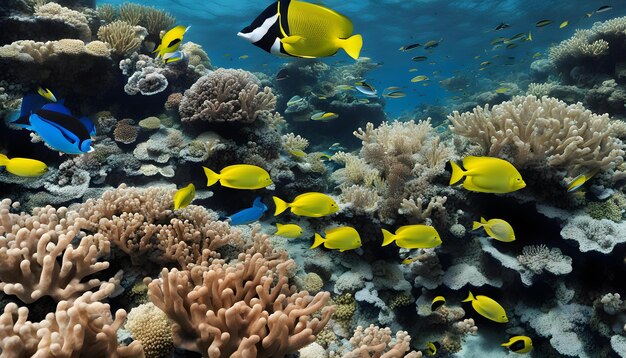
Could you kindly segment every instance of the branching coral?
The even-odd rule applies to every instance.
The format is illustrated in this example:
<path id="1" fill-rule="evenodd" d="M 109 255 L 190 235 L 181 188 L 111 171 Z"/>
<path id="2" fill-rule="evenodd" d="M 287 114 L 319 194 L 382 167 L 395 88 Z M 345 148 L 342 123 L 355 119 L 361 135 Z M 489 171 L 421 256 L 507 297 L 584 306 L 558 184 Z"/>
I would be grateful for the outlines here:
<path id="1" fill-rule="evenodd" d="M 98 39 L 109 44 L 117 55 L 125 55 L 130 54 L 137 50 L 141 45 L 143 39 L 138 34 L 135 28 L 129 23 L 122 21 L 115 21 L 107 25 L 101 26 L 98 32 Z"/>
<path id="2" fill-rule="evenodd" d="M 152 302 L 166 313 L 174 322 L 174 344 L 200 353 L 210 358 L 247 356 L 264 357 L 282 357 L 286 354 L 294 352 L 312 342 L 328 321 L 333 311 L 332 307 L 324 308 L 322 320 L 308 318 L 323 307 L 329 299 L 329 293 L 319 293 L 313 298 L 306 291 L 298 292 L 289 287 L 286 269 L 292 262 L 271 263 L 261 253 L 252 255 L 241 254 L 238 263 L 230 265 L 216 262 L 207 267 L 199 266 L 192 267 L 190 271 L 163 270 L 160 278 L 149 283 L 149 295 Z"/>
<path id="3" fill-rule="evenodd" d="M 143 13 L 141 25 L 147 28 L 148 33 L 158 35 L 161 31 L 165 31 L 170 29 L 176 22 L 176 18 L 169 13 L 165 11 L 159 10 L 153 7 L 143 7 Z"/>
<path id="4" fill-rule="evenodd" d="M 522 250 L 522 255 L 517 256 L 518 261 L 526 268 L 533 272 L 535 274 L 541 274 L 545 271 L 549 272 L 555 275 L 561 275 L 566 274 L 572 271 L 572 260 L 570 257 L 563 255 L 560 249 L 556 248 L 549 249 L 546 245 L 531 245 L 529 246 L 524 246 Z"/>
<path id="5" fill-rule="evenodd" d="M 353 351 L 344 355 L 343 358 L 394 358 L 398 357 L 411 358 L 421 358 L 423 353 L 412 351 L 409 354 L 411 338 L 407 332 L 403 331 L 398 331 L 393 339 L 391 328 L 380 328 L 371 324 L 369 327 L 365 328 L 358 326 L 350 340 L 350 344 L 354 347 Z"/>
<path id="6" fill-rule="evenodd" d="M 8 303 L 0 317 L 0 348 L 3 357 L 24 357 L 45 358 L 52 357 L 105 356 L 115 358 L 129 357 L 136 358 L 143 358 L 144 354 L 141 343 L 134 342 L 128 346 L 118 346 L 117 331 L 126 318 L 126 311 L 118 310 L 113 318 L 110 311 L 109 305 L 98 302 L 89 294 L 85 294 L 73 302 L 62 301 L 58 303 L 55 313 L 50 313 L 40 322 L 34 322 L 28 321 L 29 308 L 19 307 L 13 303 Z"/>
<path id="7" fill-rule="evenodd" d="M 117 11 L 115 7 L 113 5 L 109 4 L 103 4 L 98 6 L 97 11 L 98 17 L 102 20 L 107 24 L 108 24 L 114 21 L 117 16 Z"/>
<path id="8" fill-rule="evenodd" d="M 622 141 L 612 136 L 609 128 L 610 120 L 608 115 L 596 115 L 585 109 L 581 104 L 569 105 L 557 99 L 545 97 L 539 99 L 533 96 L 524 97 L 518 96 L 509 101 L 494 106 L 476 107 L 473 111 L 460 114 L 456 111 L 448 117 L 452 124 L 450 128 L 453 132 L 467 138 L 481 146 L 489 156 L 502 157 L 509 160 L 518 168 L 541 168 L 547 166 L 558 169 L 566 169 L 570 174 L 583 172 L 594 169 L 607 170 L 613 169 L 623 162 L 624 148 Z"/>
<path id="9" fill-rule="evenodd" d="M 248 123 L 255 121 L 261 112 L 275 109 L 276 99 L 270 88 L 266 87 L 261 91 L 259 87 L 259 80 L 248 71 L 227 69 L 219 69 L 200 78 L 190 89 L 186 91 L 180 104 L 179 111 L 183 122 L 201 121 L 218 122 L 227 122 L 236 121 Z"/>
<path id="10" fill-rule="evenodd" d="M 353 200 L 370 198 L 359 202 L 371 204 L 366 208 L 361 208 L 361 204 L 357 205 L 353 202 L 347 202 L 358 211 L 372 212 L 373 192 L 383 200 L 378 205 L 379 218 L 386 219 L 394 218 L 398 213 L 411 216 L 415 220 L 424 221 L 436 213 L 444 213 L 446 197 L 438 194 L 438 190 L 431 182 L 445 171 L 445 163 L 455 156 L 453 149 L 439 138 L 428 120 L 416 123 L 414 121 L 383 123 L 376 129 L 372 123 L 367 124 L 366 128 L 354 132 L 355 136 L 363 141 L 359 156 L 341 152 L 336 153 L 331 159 L 346 166 L 334 172 L 331 177 L 338 183 L 344 198 Z M 368 195 L 352 195 L 357 193 L 355 186 L 363 187 L 358 193 Z M 426 208 L 421 207 L 426 202 Z"/>

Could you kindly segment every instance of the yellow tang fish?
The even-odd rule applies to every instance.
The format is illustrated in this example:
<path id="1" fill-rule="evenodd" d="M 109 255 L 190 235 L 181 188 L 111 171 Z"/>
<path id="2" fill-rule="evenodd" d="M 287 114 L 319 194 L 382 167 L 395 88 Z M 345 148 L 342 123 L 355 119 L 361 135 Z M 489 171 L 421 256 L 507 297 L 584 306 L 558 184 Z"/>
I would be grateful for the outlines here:
<path id="1" fill-rule="evenodd" d="M 510 338 L 508 342 L 501 344 L 501 346 L 506 347 L 513 352 L 521 354 L 530 352 L 532 350 L 533 346 L 531 338 L 526 336 L 515 336 Z"/>
<path id="2" fill-rule="evenodd" d="M 248 189 L 248 190 L 265 188 L 273 183 L 268 172 L 262 168 L 257 166 L 245 164 L 238 164 L 229 166 L 222 169 L 219 174 L 206 167 L 203 167 L 205 174 L 207 177 L 207 186 L 210 186 L 219 181 L 222 186 L 237 189 Z"/>
<path id="3" fill-rule="evenodd" d="M 463 187 L 468 190 L 477 192 L 494 193 L 509 193 L 524 188 L 526 185 L 520 174 L 512 164 L 501 158 L 468 156 L 463 159 L 463 166 L 466 170 L 465 171 L 457 164 L 451 161 L 452 171 L 450 186 L 456 183 L 464 178 Z"/>
<path id="4" fill-rule="evenodd" d="M 182 209 L 189 205 L 193 201 L 195 197 L 195 187 L 193 184 L 189 184 L 189 185 L 176 191 L 173 198 L 174 202 L 174 210 Z"/>
<path id="5" fill-rule="evenodd" d="M 277 55 L 307 58 L 315 58 L 331 56 L 343 49 L 352 59 L 358 59 L 363 43 L 361 35 L 353 35 L 353 25 L 349 18 L 333 10 L 321 5 L 297 0 L 277 1 L 268 6 L 250 25 L 240 31 L 237 35 L 270 53 Z"/>
<path id="6" fill-rule="evenodd" d="M 326 238 L 324 238 L 316 232 L 313 245 L 311 247 L 312 249 L 324 244 L 324 247 L 331 249 L 336 249 L 341 252 L 361 247 L 361 240 L 358 232 L 352 227 L 344 226 L 346 227 L 338 227 L 325 231 L 326 235 Z"/>
<path id="7" fill-rule="evenodd" d="M 437 296 L 432 300 L 431 305 L 431 311 L 435 311 L 442 306 L 445 305 L 446 301 L 444 297 L 442 296 Z"/>
<path id="8" fill-rule="evenodd" d="M 565 20 L 567 21 L 563 21 L 560 25 L 559 28 L 561 28 L 561 29 L 567 26 L 568 26 L 569 22 L 570 21 Z"/>
<path id="9" fill-rule="evenodd" d="M 440 236 L 434 227 L 425 225 L 408 225 L 400 227 L 396 230 L 395 235 L 384 229 L 382 229 L 384 238 L 382 246 L 386 246 L 395 241 L 397 246 L 410 249 L 423 248 L 433 248 L 442 244 Z"/>
<path id="10" fill-rule="evenodd" d="M 281 236 L 289 238 L 298 238 L 302 236 L 303 231 L 301 227 L 295 224 L 282 224 L 276 223 L 277 230 L 274 234 L 274 235 Z"/>
<path id="11" fill-rule="evenodd" d="M 297 149 L 292 149 L 288 151 L 290 155 L 291 154 L 293 156 L 302 158 L 306 156 L 306 153 L 304 151 Z"/>
<path id="12" fill-rule="evenodd" d="M 9 159 L 5 154 L 0 154 L 0 166 L 5 166 L 7 171 L 12 174 L 23 177 L 37 177 L 42 175 L 48 172 L 48 168 L 46 164 L 40 161 L 32 159 L 22 158 L 15 158 Z"/>
<path id="13" fill-rule="evenodd" d="M 568 184 L 567 191 L 570 192 L 576 191 L 578 189 L 594 176 L 596 175 L 599 170 L 599 168 L 597 168 L 585 173 L 579 175 L 575 178 Z"/>
<path id="14" fill-rule="evenodd" d="M 504 323 L 508 322 L 508 318 L 504 309 L 499 303 L 492 299 L 486 296 L 480 295 L 474 297 L 470 290 L 467 300 L 466 299 L 461 302 L 471 302 L 473 307 L 476 311 L 478 313 L 484 317 L 498 323 Z"/>
<path id="15" fill-rule="evenodd" d="M 188 31 L 190 27 L 180 26 L 176 26 L 168 31 L 162 38 L 161 42 L 157 48 L 152 52 L 158 53 L 157 58 L 162 57 L 167 53 L 170 53 L 178 51 L 183 39 L 184 34 Z"/>
<path id="16" fill-rule="evenodd" d="M 57 102 L 57 100 L 54 94 L 48 89 L 40 86 L 41 87 L 38 87 L 37 93 L 51 102 Z"/>
<path id="17" fill-rule="evenodd" d="M 514 232 L 512 227 L 509 223 L 504 220 L 500 219 L 492 219 L 488 220 L 488 221 L 481 217 L 480 222 L 474 221 L 472 230 L 476 230 L 482 227 L 484 227 L 485 230 L 490 237 L 503 242 L 511 242 L 515 240 Z"/>
<path id="18" fill-rule="evenodd" d="M 314 192 L 309 192 L 297 196 L 292 203 L 288 203 L 281 199 L 275 196 L 273 197 L 276 207 L 274 216 L 277 216 L 288 208 L 291 208 L 292 213 L 299 216 L 316 217 L 320 217 L 330 215 L 338 211 L 339 207 L 332 197 L 322 193 Z"/>
<path id="19" fill-rule="evenodd" d="M 424 81 L 430 79 L 427 76 L 423 75 L 419 75 L 411 79 L 411 82 L 419 82 Z"/>

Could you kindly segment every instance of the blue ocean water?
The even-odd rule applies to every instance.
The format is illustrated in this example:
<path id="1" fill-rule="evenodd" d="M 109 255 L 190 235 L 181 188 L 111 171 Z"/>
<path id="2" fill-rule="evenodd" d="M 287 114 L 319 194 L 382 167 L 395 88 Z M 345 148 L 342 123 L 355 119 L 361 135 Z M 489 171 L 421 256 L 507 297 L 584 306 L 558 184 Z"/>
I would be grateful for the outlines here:
<path id="1" fill-rule="evenodd" d="M 439 86 L 438 81 L 455 76 L 464 76 L 471 82 L 480 82 L 484 79 L 495 81 L 507 79 L 513 73 L 528 72 L 533 54 L 540 52 L 546 57 L 546 49 L 551 45 L 570 37 L 577 28 L 588 28 L 595 22 L 626 15 L 626 8 L 619 1 L 577 0 L 570 1 L 510 0 L 425 0 L 391 1 L 379 0 L 348 1 L 329 0 L 319 2 L 347 16 L 353 21 L 355 32 L 363 35 L 364 44 L 361 54 L 384 65 L 368 73 L 368 80 L 380 90 L 390 86 L 402 86 L 408 94 L 405 98 L 388 100 L 385 109 L 390 115 L 410 114 L 419 104 L 443 105 L 450 94 Z M 250 1 L 154 0 L 137 2 L 164 9 L 176 16 L 178 24 L 193 25 L 186 38 L 203 46 L 215 65 L 222 67 L 234 67 L 274 74 L 281 64 L 287 61 L 264 52 L 236 36 L 237 32 L 249 24 L 271 1 Z M 514 49 L 494 48 L 490 43 L 495 37 L 513 37 L 516 33 L 532 33 L 533 40 L 522 43 Z M 406 52 L 399 51 L 400 46 L 441 39 L 441 44 L 430 52 L 420 48 Z M 350 62 L 350 58 L 340 51 L 337 55 L 323 61 L 330 64 Z M 431 86 L 425 86 L 421 83 L 411 83 L 410 79 L 419 74 L 431 77 Z M 612 10 L 585 16 L 603 5 L 613 6 Z M 551 25 L 541 28 L 535 26 L 536 22 L 544 19 L 553 20 Z M 494 65 L 484 71 L 478 71 L 482 61 L 492 61 Z M 413 62 L 410 58 L 422 55 L 429 56 L 426 62 Z M 493 31 L 502 22 L 512 26 L 499 31 Z M 98 4 L 121 4 L 125 1 L 98 1 Z M 569 21 L 568 26 L 561 29 L 557 27 L 564 21 Z M 407 72 L 412 68 L 417 68 L 418 72 Z M 239 59 L 243 54 L 251 57 Z"/>

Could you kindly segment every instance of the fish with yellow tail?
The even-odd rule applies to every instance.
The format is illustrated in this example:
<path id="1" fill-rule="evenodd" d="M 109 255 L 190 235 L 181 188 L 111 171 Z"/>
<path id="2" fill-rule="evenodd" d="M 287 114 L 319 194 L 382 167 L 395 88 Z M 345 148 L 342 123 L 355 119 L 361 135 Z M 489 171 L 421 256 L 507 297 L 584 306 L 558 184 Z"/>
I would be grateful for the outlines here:
<path id="1" fill-rule="evenodd" d="M 492 219 L 488 220 L 488 221 L 481 217 L 480 222 L 474 221 L 472 230 L 476 230 L 482 227 L 490 237 L 499 241 L 506 242 L 511 242 L 515 240 L 514 232 L 512 227 L 509 223 L 504 220 L 500 219 Z"/>
<path id="2" fill-rule="evenodd" d="M 501 344 L 501 346 L 508 348 L 510 351 L 521 354 L 527 353 L 531 351 L 533 347 L 532 338 L 525 336 L 515 336 L 510 338 L 508 342 Z"/>
<path id="3" fill-rule="evenodd" d="M 326 239 L 317 233 L 315 235 L 314 242 L 311 248 L 315 248 L 323 244 L 325 248 L 338 250 L 341 252 L 361 247 L 361 241 L 359 233 L 352 227 L 345 226 L 331 229 L 325 231 Z"/>
<path id="4" fill-rule="evenodd" d="M 211 186 L 219 181 L 222 186 L 230 188 L 251 190 L 265 188 L 273 183 L 268 172 L 262 168 L 254 165 L 242 164 L 228 166 L 222 169 L 219 174 L 206 167 L 203 167 L 207 180 L 207 186 Z"/>
<path id="5" fill-rule="evenodd" d="M 598 173 L 599 169 L 599 167 L 588 172 L 579 175 L 571 181 L 568 185 L 567 190 L 568 192 L 572 192 L 577 190 L 581 187 L 589 180 Z"/>
<path id="6" fill-rule="evenodd" d="M 189 30 L 190 26 L 186 27 L 181 25 L 173 28 L 164 34 L 159 45 L 153 52 L 157 53 L 157 58 L 165 57 L 166 53 L 173 53 L 177 52 L 182 42 L 185 33 Z"/>
<path id="7" fill-rule="evenodd" d="M 277 230 L 274 234 L 274 235 L 279 236 L 290 238 L 297 238 L 301 237 L 303 232 L 302 228 L 298 225 L 294 224 L 284 224 L 276 223 L 276 226 Z"/>
<path id="8" fill-rule="evenodd" d="M 279 0 L 268 6 L 251 24 L 236 34 L 258 47 L 274 55 L 307 58 L 315 58 L 331 56 L 343 49 L 352 59 L 358 59 L 363 43 L 361 35 L 353 35 L 353 25 L 350 19 L 339 13 L 322 5 L 309 3 L 297 0 Z"/>
<path id="9" fill-rule="evenodd" d="M 435 311 L 444 305 L 445 305 L 446 301 L 444 297 L 442 296 L 437 296 L 432 300 L 431 305 L 431 311 Z"/>
<path id="10" fill-rule="evenodd" d="M 484 317 L 495 322 L 502 323 L 508 322 L 508 318 L 504 309 L 499 303 L 492 299 L 486 296 L 478 295 L 474 297 L 470 290 L 467 300 L 466 299 L 461 302 L 471 302 L 473 307 L 476 311 L 478 313 Z"/>
<path id="11" fill-rule="evenodd" d="M 173 198 L 174 204 L 174 210 L 182 209 L 189 205 L 193 201 L 195 197 L 195 187 L 193 184 L 189 184 L 189 185 L 176 191 Z"/>
<path id="12" fill-rule="evenodd" d="M 292 213 L 299 216 L 316 217 L 322 217 L 336 213 L 340 208 L 333 198 L 325 194 L 316 192 L 309 192 L 297 196 L 291 204 L 275 196 L 273 198 L 276 207 L 274 215 L 277 216 L 288 208 L 291 208 Z"/>
<path id="13" fill-rule="evenodd" d="M 40 161 L 32 159 L 22 158 L 15 158 L 9 159 L 5 154 L 0 154 L 0 167 L 4 166 L 9 173 L 22 177 L 37 177 L 42 175 L 48 172 L 48 168 L 46 164 Z"/>
<path id="14" fill-rule="evenodd" d="M 489 193 L 510 193 L 524 188 L 526 185 L 521 175 L 515 167 L 507 161 L 499 158 L 468 156 L 463 159 L 463 164 L 464 170 L 457 164 L 451 161 L 452 173 L 450 180 L 450 186 L 465 178 L 463 185 L 464 188 L 471 191 Z"/>
<path id="15" fill-rule="evenodd" d="M 398 228 L 394 234 L 387 230 L 381 229 L 384 237 L 382 246 L 386 246 L 395 241 L 396 245 L 400 247 L 409 249 L 426 248 L 433 248 L 442 244 L 440 236 L 434 227 L 425 225 L 409 225 Z"/>
<path id="16" fill-rule="evenodd" d="M 46 99 L 51 102 L 57 102 L 57 100 L 54 94 L 47 88 L 41 87 L 42 86 L 38 87 L 37 92 L 38 94 Z"/>

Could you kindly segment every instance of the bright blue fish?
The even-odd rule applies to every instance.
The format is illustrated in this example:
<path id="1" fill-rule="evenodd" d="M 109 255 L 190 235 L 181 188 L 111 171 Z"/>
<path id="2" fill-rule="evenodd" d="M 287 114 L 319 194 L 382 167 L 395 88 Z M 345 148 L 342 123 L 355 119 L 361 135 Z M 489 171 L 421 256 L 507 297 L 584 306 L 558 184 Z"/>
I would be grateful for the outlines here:
<path id="1" fill-rule="evenodd" d="M 231 225 L 242 225 L 251 223 L 256 221 L 260 219 L 264 213 L 268 210 L 267 206 L 261 201 L 261 197 L 257 197 L 254 202 L 251 208 L 248 208 L 240 211 L 227 218 L 230 222 Z"/>
<path id="2" fill-rule="evenodd" d="M 13 121 L 12 124 L 28 129 L 36 133 L 51 147 L 61 152 L 69 154 L 83 154 L 93 151 L 91 136 L 96 134 L 95 126 L 92 121 L 85 117 L 79 118 L 74 117 L 69 109 L 65 106 L 63 100 L 56 103 L 47 103 L 48 101 L 40 95 L 32 94 L 28 94 L 23 100 L 19 118 Z"/>

